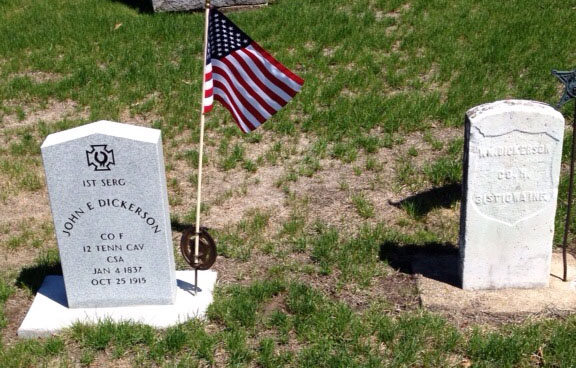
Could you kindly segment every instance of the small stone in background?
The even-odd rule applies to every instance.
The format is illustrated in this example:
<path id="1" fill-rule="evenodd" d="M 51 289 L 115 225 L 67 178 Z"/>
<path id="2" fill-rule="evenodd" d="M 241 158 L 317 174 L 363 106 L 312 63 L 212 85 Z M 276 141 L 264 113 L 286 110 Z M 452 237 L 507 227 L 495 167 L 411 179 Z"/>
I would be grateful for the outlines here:
<path id="1" fill-rule="evenodd" d="M 172 12 L 196 10 L 204 9 L 205 1 L 201 0 L 152 0 L 153 6 L 155 12 Z M 222 7 L 243 6 L 260 5 L 267 4 L 269 0 L 212 0 L 210 5 L 218 8 Z"/>

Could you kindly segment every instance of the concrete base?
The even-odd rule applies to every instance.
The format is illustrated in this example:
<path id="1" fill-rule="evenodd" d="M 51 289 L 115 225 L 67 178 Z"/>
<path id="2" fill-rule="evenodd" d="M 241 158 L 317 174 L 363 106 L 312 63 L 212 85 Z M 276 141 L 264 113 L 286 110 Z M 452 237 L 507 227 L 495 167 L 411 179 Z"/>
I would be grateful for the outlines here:
<path id="1" fill-rule="evenodd" d="M 457 311 L 467 313 L 509 314 L 538 313 L 549 311 L 564 311 L 569 312 L 576 311 L 576 261 L 573 256 L 568 256 L 568 282 L 562 282 L 563 270 L 562 254 L 556 253 L 552 254 L 551 270 L 548 287 L 531 289 L 464 290 L 460 288 L 460 282 L 458 272 L 458 256 L 421 257 L 414 260 L 412 267 L 416 277 L 422 305 L 430 309 L 437 310 Z"/>
<path id="2" fill-rule="evenodd" d="M 39 290 L 23 322 L 18 330 L 18 336 L 22 338 L 30 338 L 48 336 L 59 332 L 77 322 L 88 323 L 96 323 L 101 320 L 124 321 L 128 320 L 149 325 L 160 328 L 164 328 L 184 322 L 192 318 L 202 318 L 213 299 L 213 291 L 216 283 L 217 273 L 212 271 L 198 271 L 198 289 L 195 296 L 194 271 L 176 271 L 177 287 L 176 303 L 172 305 L 147 305 L 107 308 L 68 308 L 63 276 L 47 276 Z"/>

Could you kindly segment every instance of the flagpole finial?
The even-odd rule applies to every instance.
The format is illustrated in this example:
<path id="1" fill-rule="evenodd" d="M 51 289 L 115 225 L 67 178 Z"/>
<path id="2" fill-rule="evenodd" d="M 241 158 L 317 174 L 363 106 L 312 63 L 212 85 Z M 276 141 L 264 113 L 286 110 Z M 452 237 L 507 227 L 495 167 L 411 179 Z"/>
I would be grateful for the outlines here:
<path id="1" fill-rule="evenodd" d="M 209 9 L 210 7 L 210 0 L 205 0 L 205 9 Z"/>

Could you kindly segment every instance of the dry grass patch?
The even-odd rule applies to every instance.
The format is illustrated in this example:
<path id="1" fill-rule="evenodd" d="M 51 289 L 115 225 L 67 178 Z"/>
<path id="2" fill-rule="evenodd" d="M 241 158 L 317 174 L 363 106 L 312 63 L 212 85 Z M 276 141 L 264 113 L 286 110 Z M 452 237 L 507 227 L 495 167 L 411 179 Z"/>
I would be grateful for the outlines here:
<path id="1" fill-rule="evenodd" d="M 19 161 L 15 158 L 10 160 L 0 160 L 0 166 L 3 170 L 0 174 L 0 185 L 2 188 L 2 192 L 0 192 L 0 208 L 5 205 L 10 206 L 16 206 L 7 211 L 11 213 L 16 211 L 20 213 L 18 200 L 22 201 L 24 207 L 27 207 L 26 203 L 31 201 L 25 197 L 40 190 L 44 185 L 44 176 L 38 160 L 34 160 L 24 159 Z"/>
<path id="2" fill-rule="evenodd" d="M 52 220 L 48 213 L 44 213 L 40 212 L 40 216 L 36 217 L 27 217 L 4 219 L 0 223 L 0 245 L 3 255 L 0 259 L 0 268 L 6 270 L 15 270 L 24 265 L 32 264 L 38 257 L 43 252 L 47 249 L 56 248 L 56 241 L 53 229 Z"/>
<path id="3" fill-rule="evenodd" d="M 27 290 L 16 288 L 14 293 L 6 302 L 4 306 L 4 312 L 6 319 L 8 322 L 7 326 L 3 329 L 2 338 L 2 343 L 8 346 L 10 346 L 20 341 L 17 335 L 17 331 L 24 319 L 33 300 L 33 295 Z"/>
<path id="4" fill-rule="evenodd" d="M 138 126 L 147 127 L 151 127 L 152 123 L 157 122 L 162 122 L 162 117 L 154 113 L 135 113 L 130 110 L 124 110 L 119 116 L 119 122 Z"/>
<path id="5" fill-rule="evenodd" d="M 50 100 L 46 103 L 42 104 L 31 102 L 24 104 L 14 101 L 9 101 L 3 102 L 3 109 L 0 109 L 0 128 L 6 129 L 24 127 L 32 127 L 41 122 L 49 124 L 69 118 L 78 119 L 87 119 L 89 115 L 88 109 L 80 107 L 75 101 L 69 100 L 62 101 Z"/>
<path id="6" fill-rule="evenodd" d="M 398 8 L 381 15 L 382 16 L 389 18 L 397 19 L 401 17 L 401 16 L 412 8 L 412 6 L 410 3 L 406 3 Z"/>
<path id="7" fill-rule="evenodd" d="M 28 71 L 20 73 L 13 75 L 13 77 L 23 77 L 28 78 L 35 83 L 57 82 L 65 78 L 66 76 L 59 73 L 49 72 L 37 70 L 38 71 Z"/>

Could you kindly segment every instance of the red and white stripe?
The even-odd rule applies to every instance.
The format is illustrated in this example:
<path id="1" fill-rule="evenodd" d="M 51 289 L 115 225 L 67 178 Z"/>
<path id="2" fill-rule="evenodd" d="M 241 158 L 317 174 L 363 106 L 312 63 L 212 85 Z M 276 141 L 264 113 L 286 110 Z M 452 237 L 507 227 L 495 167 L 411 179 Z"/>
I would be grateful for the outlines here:
<path id="1" fill-rule="evenodd" d="M 214 98 L 219 101 L 229 110 L 240 129 L 247 133 L 257 128 L 290 101 L 303 85 L 303 79 L 293 73 L 275 59 L 256 43 L 252 43 L 246 47 L 239 49 L 220 59 L 213 58 L 210 63 L 206 64 L 205 73 L 204 102 L 204 113 L 212 109 Z"/>

